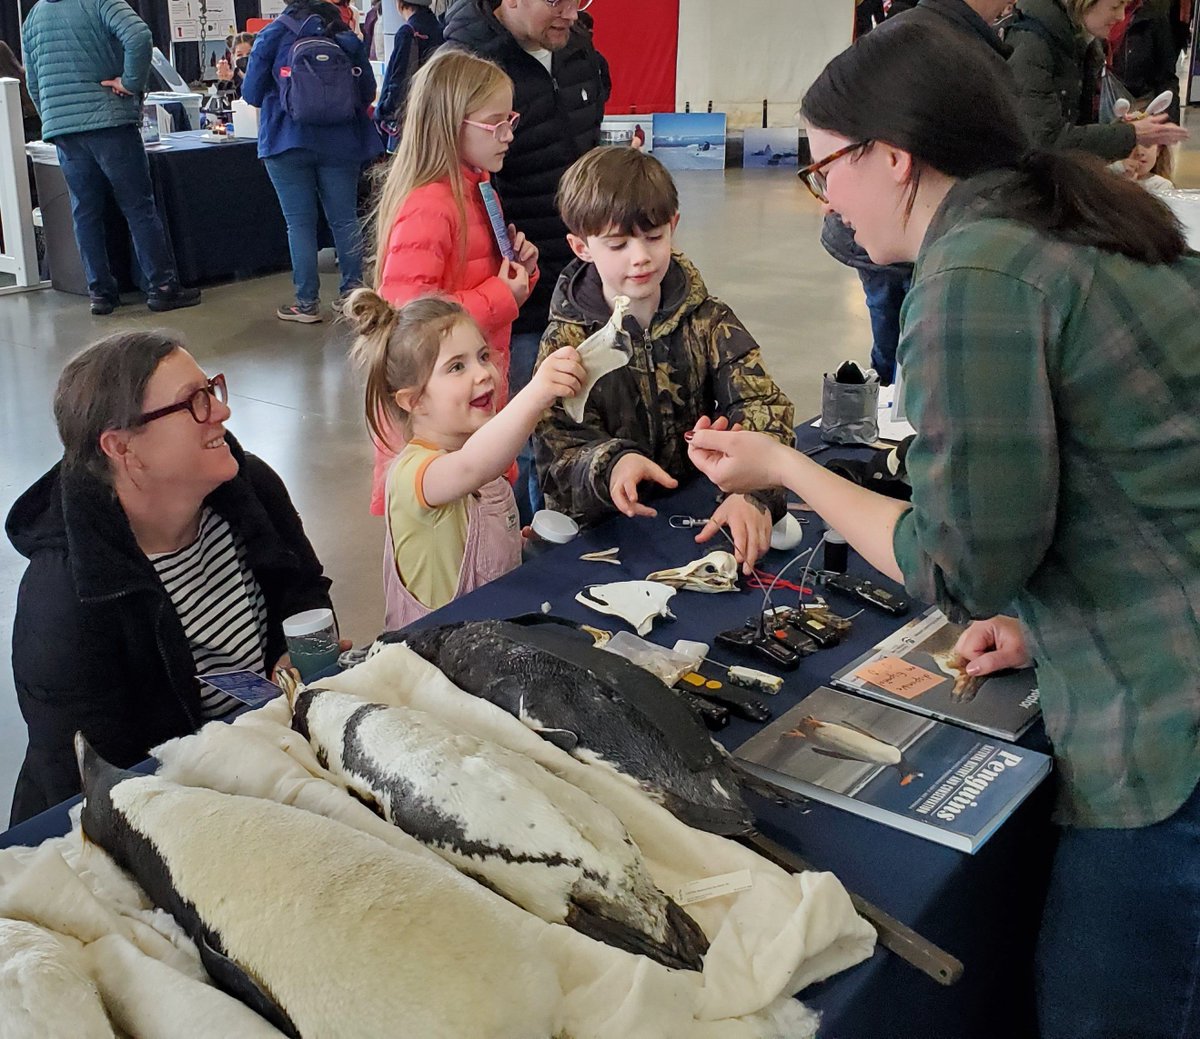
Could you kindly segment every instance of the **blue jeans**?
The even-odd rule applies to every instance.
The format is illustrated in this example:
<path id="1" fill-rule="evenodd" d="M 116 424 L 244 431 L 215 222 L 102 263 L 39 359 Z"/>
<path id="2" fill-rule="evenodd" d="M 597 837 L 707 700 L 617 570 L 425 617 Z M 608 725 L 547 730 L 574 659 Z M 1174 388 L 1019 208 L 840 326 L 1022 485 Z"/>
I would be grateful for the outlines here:
<path id="1" fill-rule="evenodd" d="M 1138 829 L 1065 829 L 1056 852 L 1038 946 L 1038 1010 L 1042 1039 L 1193 1039 L 1200 1033 L 1200 786 L 1170 819 Z"/>
<path id="2" fill-rule="evenodd" d="M 857 268 L 864 291 L 871 321 L 873 339 L 871 362 L 883 386 L 891 385 L 894 380 L 896 356 L 900 331 L 900 311 L 911 282 L 911 270 L 898 270 L 887 267 Z"/>
<path id="3" fill-rule="evenodd" d="M 318 269 L 318 203 L 323 211 L 333 234 L 341 279 L 340 291 L 343 295 L 363 283 L 362 233 L 357 214 L 357 186 L 361 163 L 331 163 L 308 149 L 297 148 L 263 159 L 276 191 L 287 226 L 288 241 L 297 303 L 313 304 L 319 301 L 320 289 Z"/>
<path id="4" fill-rule="evenodd" d="M 532 518 L 532 514 L 542 507 L 543 499 L 533 459 L 532 439 L 526 441 L 518 456 L 518 480 L 514 489 L 521 525 L 528 525 Z M 519 333 L 512 336 L 510 347 L 509 378 L 509 399 L 515 396 L 530 380 L 536 363 L 541 337 L 541 333 Z"/>
<path id="5" fill-rule="evenodd" d="M 138 128 L 131 125 L 61 135 L 55 139 L 60 165 L 71 195 L 74 230 L 91 297 L 118 300 L 118 283 L 112 272 L 107 252 L 104 216 L 107 197 L 111 190 L 128 225 L 145 290 L 171 290 L 178 284 L 174 260 L 168 248 L 154 198 L 145 151 Z"/>

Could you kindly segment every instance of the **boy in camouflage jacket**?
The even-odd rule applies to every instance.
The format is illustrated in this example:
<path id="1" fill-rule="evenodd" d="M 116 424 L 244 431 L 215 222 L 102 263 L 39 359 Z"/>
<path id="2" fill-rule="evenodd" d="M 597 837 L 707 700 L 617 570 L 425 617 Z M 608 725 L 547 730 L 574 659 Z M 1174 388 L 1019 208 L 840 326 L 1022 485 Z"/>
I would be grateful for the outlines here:
<path id="1" fill-rule="evenodd" d="M 552 300 L 550 322 L 541 342 L 539 362 L 563 345 L 577 346 L 610 320 L 616 295 L 632 300 L 625 323 L 635 351 L 629 364 L 603 377 L 590 392 L 582 424 L 569 419 L 560 401 L 544 414 L 534 434 L 535 459 L 548 506 L 587 523 L 615 509 L 629 516 L 656 514 L 639 499 L 639 484 L 647 482 L 669 489 L 695 474 L 682 436 L 703 416 L 714 416 L 771 435 L 790 446 L 794 441 L 793 406 L 764 369 L 757 344 L 728 306 L 710 295 L 696 267 L 670 245 L 679 216 L 676 186 L 659 161 L 634 149 L 598 148 L 579 159 L 562 178 L 557 200 L 576 259 L 561 274 Z M 783 493 L 773 490 L 725 497 L 695 540 L 708 541 L 727 526 L 739 560 L 748 569 L 768 549 L 771 523 L 784 512 Z"/>

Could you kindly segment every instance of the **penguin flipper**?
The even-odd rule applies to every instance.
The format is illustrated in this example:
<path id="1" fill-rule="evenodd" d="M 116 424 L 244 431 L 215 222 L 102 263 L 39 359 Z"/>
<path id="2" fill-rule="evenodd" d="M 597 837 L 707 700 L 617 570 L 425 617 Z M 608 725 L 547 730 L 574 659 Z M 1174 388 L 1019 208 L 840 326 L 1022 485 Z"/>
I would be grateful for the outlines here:
<path id="1" fill-rule="evenodd" d="M 830 751 L 814 747 L 812 747 L 813 752 L 820 755 L 840 760 L 856 762 L 861 763 L 861 759 L 837 752 Z"/>
<path id="2" fill-rule="evenodd" d="M 262 986 L 236 962 L 214 948 L 206 935 L 202 934 L 196 939 L 201 961 L 206 970 L 219 987 L 242 1002 L 257 1013 L 290 1039 L 301 1039 L 301 1034 L 286 1012 Z"/>
<path id="3" fill-rule="evenodd" d="M 703 956 L 708 951 L 709 943 L 703 932 L 687 913 L 668 897 L 664 940 L 660 942 L 650 935 L 608 915 L 603 904 L 589 900 L 577 900 L 572 897 L 568 902 L 566 924 L 581 933 L 596 940 L 631 953 L 645 956 L 669 968 L 699 971 L 703 969 Z"/>

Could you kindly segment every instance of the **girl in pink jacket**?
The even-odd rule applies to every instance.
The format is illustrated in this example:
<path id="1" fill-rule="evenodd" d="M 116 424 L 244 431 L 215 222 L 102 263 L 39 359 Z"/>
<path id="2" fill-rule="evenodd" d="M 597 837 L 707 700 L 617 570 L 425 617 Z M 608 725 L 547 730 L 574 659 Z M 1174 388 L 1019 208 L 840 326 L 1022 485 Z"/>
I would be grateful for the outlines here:
<path id="1" fill-rule="evenodd" d="M 459 50 L 441 51 L 417 73 L 409 96 L 401 143 L 393 159 L 377 210 L 375 274 L 376 292 L 394 308 L 425 296 L 440 296 L 460 304 L 482 330 L 499 374 L 498 403 L 506 401 L 510 327 L 538 279 L 538 249 L 510 224 L 505 232 L 496 201 L 498 231 L 494 230 L 485 203 L 491 174 L 501 169 L 518 120 L 510 78 L 495 64 Z M 385 423 L 386 442 L 376 432 L 371 512 L 381 515 L 387 471 L 404 441 L 399 431 Z M 514 259 L 505 259 L 498 235 L 503 235 L 504 248 Z"/>

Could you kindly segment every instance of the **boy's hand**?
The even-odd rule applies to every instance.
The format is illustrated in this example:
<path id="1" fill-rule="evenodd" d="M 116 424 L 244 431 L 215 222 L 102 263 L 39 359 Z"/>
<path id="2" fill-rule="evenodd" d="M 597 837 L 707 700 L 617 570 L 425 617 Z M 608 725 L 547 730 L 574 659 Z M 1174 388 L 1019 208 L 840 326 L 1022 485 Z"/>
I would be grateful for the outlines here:
<path id="1" fill-rule="evenodd" d="M 772 525 L 770 514 L 766 507 L 759 501 L 738 494 L 728 496 L 713 513 L 707 524 L 695 538 L 696 543 L 703 543 L 714 537 L 723 526 L 728 528 L 733 541 L 735 558 L 743 567 L 743 572 L 747 575 L 751 574 L 757 562 L 769 548 Z"/>
<path id="2" fill-rule="evenodd" d="M 518 307 L 522 306 L 528 299 L 530 295 L 529 272 L 520 264 L 504 259 L 501 263 L 497 276 L 511 292 Z"/>
<path id="3" fill-rule="evenodd" d="M 536 370 L 530 381 L 529 387 L 532 392 L 540 396 L 543 409 L 557 399 L 563 397 L 570 397 L 580 392 L 587 375 L 578 352 L 573 346 L 564 346 L 550 354 Z"/>
<path id="4" fill-rule="evenodd" d="M 643 516 L 654 517 L 657 511 L 641 504 L 638 499 L 637 486 L 642 481 L 651 480 L 668 489 L 675 489 L 679 483 L 663 469 L 647 457 L 636 453 L 629 453 L 622 456 L 612 468 L 609 489 L 614 506 L 623 514 L 630 517 Z"/>
<path id="5" fill-rule="evenodd" d="M 537 247 L 527 239 L 523 232 L 518 231 L 514 224 L 508 224 L 508 234 L 518 263 L 524 267 L 531 279 L 537 271 L 539 252 Z"/>

